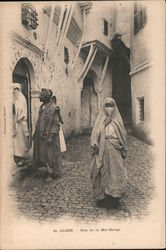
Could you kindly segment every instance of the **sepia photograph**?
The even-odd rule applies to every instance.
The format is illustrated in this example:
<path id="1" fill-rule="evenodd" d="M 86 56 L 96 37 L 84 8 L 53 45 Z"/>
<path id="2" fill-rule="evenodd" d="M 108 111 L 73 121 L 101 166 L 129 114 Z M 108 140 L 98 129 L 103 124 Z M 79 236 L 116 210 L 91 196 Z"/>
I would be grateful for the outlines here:
<path id="1" fill-rule="evenodd" d="M 36 1 L 0 2 L 0 30 L 1 128 L 1 249 L 119 249 L 154 248 L 161 249 L 165 247 L 165 1 Z"/>

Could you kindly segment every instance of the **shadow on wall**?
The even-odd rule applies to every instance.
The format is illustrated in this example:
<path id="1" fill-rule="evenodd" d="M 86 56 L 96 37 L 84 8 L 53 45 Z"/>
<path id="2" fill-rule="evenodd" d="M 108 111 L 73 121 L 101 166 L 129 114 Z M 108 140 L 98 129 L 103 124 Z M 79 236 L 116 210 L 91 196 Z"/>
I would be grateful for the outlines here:
<path id="1" fill-rule="evenodd" d="M 133 126 L 132 132 L 135 137 L 140 140 L 150 145 L 153 145 L 153 142 L 150 136 L 150 130 L 148 126 L 143 122 L 140 122 L 139 124 L 134 127 Z"/>

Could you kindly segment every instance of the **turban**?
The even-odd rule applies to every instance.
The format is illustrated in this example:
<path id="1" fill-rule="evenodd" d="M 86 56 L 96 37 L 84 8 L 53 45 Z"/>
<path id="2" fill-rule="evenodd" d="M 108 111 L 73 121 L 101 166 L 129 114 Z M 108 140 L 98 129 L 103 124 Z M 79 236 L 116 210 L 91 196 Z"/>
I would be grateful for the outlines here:
<path id="1" fill-rule="evenodd" d="M 44 98 L 49 99 L 52 97 L 53 93 L 50 89 L 42 88 L 42 90 L 41 94 Z"/>

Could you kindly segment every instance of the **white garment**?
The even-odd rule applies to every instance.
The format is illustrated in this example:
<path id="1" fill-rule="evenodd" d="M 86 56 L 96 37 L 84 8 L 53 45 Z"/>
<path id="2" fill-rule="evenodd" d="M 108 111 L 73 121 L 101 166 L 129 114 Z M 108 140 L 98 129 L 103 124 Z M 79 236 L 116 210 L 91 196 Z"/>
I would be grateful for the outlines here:
<path id="1" fill-rule="evenodd" d="M 106 127 L 106 136 L 112 136 L 113 138 L 117 138 L 117 136 L 115 132 L 115 130 L 111 123 L 109 123 Z"/>
<path id="2" fill-rule="evenodd" d="M 17 156 L 22 157 L 26 157 L 28 152 L 28 134 L 27 115 L 27 105 L 25 96 L 22 94 L 21 89 L 21 85 L 19 84 L 14 84 L 14 88 L 15 87 L 19 88 L 19 92 L 17 96 L 15 96 L 13 102 L 15 106 L 15 113 L 13 116 L 14 130 L 13 137 L 14 155 Z"/>
<path id="3" fill-rule="evenodd" d="M 62 127 L 60 126 L 59 136 L 60 140 L 60 146 L 61 152 L 65 152 L 66 150 L 66 145 L 63 133 Z"/>

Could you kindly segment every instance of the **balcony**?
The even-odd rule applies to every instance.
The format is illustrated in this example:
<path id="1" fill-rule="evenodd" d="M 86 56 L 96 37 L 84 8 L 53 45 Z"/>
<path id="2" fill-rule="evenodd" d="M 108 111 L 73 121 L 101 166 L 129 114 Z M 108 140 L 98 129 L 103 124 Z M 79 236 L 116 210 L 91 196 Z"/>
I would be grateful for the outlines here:
<path id="1" fill-rule="evenodd" d="M 84 59 L 88 57 L 89 54 L 89 58 L 91 53 L 93 54 L 92 49 L 93 47 L 93 51 L 97 51 L 95 53 L 95 60 L 98 64 L 99 63 L 105 58 L 108 56 L 110 56 L 112 52 L 113 51 L 104 44 L 97 40 L 93 40 L 95 41 L 90 41 L 83 44 L 81 50 L 81 54 Z"/>

